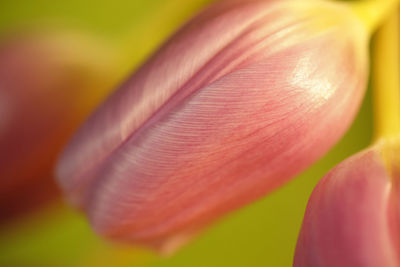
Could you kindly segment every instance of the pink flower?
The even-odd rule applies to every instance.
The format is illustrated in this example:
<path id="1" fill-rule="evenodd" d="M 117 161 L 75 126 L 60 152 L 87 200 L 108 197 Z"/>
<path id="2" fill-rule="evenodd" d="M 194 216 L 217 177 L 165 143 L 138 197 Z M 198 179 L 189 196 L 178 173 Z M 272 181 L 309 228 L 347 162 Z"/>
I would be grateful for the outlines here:
<path id="1" fill-rule="evenodd" d="M 175 35 L 113 94 L 82 127 L 66 149 L 60 160 L 57 171 L 60 184 L 73 203 L 86 211 L 95 230 L 105 236 L 158 248 L 166 251 L 174 249 L 205 226 L 223 215 L 260 197 L 280 186 L 324 154 L 344 133 L 354 117 L 364 92 L 367 74 L 367 34 L 363 27 L 344 6 L 321 1 L 227 1 L 215 4 L 194 18 Z"/>
<path id="2" fill-rule="evenodd" d="M 310 267 L 320 266 L 363 267 L 384 266 L 388 267 L 400 265 L 400 242 L 399 233 L 400 203 L 398 182 L 400 177 L 399 160 L 399 150 L 394 148 L 375 146 L 349 158 L 330 171 L 319 183 L 312 194 L 308 204 L 297 246 L 294 262 L 294 266 L 299 267 L 305 266 Z"/>

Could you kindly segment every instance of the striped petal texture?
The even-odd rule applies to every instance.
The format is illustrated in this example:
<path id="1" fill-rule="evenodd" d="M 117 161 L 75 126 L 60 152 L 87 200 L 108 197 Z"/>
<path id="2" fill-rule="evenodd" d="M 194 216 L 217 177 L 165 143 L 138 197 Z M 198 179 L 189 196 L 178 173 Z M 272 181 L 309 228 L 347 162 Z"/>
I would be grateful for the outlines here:
<path id="1" fill-rule="evenodd" d="M 214 4 L 202 12 L 188 23 L 169 40 L 111 96 L 99 108 L 80 129 L 61 156 L 57 170 L 58 181 L 71 202 L 87 213 L 94 229 L 102 235 L 167 251 L 174 250 L 205 226 L 225 214 L 255 200 L 282 185 L 325 153 L 344 133 L 354 118 L 365 89 L 367 73 L 367 34 L 363 26 L 344 6 L 323 1 L 226 1 Z"/>

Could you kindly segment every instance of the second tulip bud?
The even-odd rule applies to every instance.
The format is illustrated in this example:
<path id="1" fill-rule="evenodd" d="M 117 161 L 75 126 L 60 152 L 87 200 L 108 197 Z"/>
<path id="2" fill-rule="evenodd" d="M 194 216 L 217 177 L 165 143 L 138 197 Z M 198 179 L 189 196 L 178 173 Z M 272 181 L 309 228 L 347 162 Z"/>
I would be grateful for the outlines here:
<path id="1" fill-rule="evenodd" d="M 399 168 L 399 147 L 383 144 L 372 147 L 355 155 L 338 165 L 321 180 L 310 197 L 298 242 L 293 266 L 299 267 L 336 266 L 350 267 L 400 266 L 399 251 L 399 194 L 398 181 L 400 173 Z"/>

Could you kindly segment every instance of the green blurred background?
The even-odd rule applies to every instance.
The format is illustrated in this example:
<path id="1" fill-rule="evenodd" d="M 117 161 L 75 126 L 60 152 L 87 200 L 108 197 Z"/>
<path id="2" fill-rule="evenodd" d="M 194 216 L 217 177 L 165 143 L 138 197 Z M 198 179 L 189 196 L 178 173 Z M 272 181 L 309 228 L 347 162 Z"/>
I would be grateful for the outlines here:
<path id="1" fill-rule="evenodd" d="M 150 266 L 154 267 L 179 266 L 203 267 L 232 266 L 291 266 L 296 241 L 308 197 L 318 180 L 331 168 L 346 157 L 367 146 L 371 139 L 372 124 L 371 117 L 371 99 L 369 90 L 359 115 L 347 135 L 321 160 L 283 188 L 243 209 L 228 216 L 209 228 L 197 239 L 174 255 L 169 257 L 161 257 L 151 252 L 105 241 L 93 234 L 83 216 L 60 202 L 55 203 L 45 210 L 26 217 L 19 221 L 0 229 L 0 266 Z M 27 28 L 73 29 L 108 42 L 119 62 L 116 73 L 116 81 L 125 76 L 142 62 L 161 42 L 194 13 L 211 1 L 207 0 L 143 0 L 85 1 L 73 0 L 67 1 L 33 0 L 1 0 L 0 5 L 0 34 Z"/>

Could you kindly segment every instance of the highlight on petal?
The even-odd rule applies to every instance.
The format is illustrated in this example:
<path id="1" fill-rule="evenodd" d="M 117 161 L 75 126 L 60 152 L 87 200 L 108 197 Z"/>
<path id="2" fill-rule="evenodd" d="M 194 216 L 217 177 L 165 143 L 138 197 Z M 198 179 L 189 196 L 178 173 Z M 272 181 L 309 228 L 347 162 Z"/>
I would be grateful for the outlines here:
<path id="1" fill-rule="evenodd" d="M 380 146 L 374 146 L 349 158 L 330 171 L 318 184 L 311 196 L 309 201 L 297 245 L 294 261 L 294 266 L 298 267 L 335 266 L 351 267 L 400 266 L 400 240 L 399 235 L 400 231 L 400 203 L 398 182 L 400 177 L 399 166 L 386 161 Z"/>
<path id="2" fill-rule="evenodd" d="M 367 73 L 366 32 L 360 22 L 353 17 L 345 7 L 323 1 L 227 1 L 215 4 L 201 13 L 181 29 L 147 62 L 120 87 L 86 122 L 67 147 L 60 160 L 57 170 L 58 180 L 71 202 L 85 210 L 95 230 L 103 235 L 160 249 L 173 248 L 219 217 L 260 197 L 281 185 L 319 158 L 342 136 L 354 117 L 364 92 Z"/>
<path id="3" fill-rule="evenodd" d="M 82 121 L 95 104 L 99 102 L 107 91 L 105 86 L 111 86 L 107 78 L 110 74 L 107 66 L 110 62 L 108 48 L 100 46 L 100 42 L 92 40 L 78 33 L 70 32 L 59 33 L 30 31 L 26 32 L 10 33 L 2 37 L 0 43 L 0 221 L 4 223 L 8 219 L 45 203 L 59 194 L 59 190 L 53 180 L 53 166 L 57 156 L 71 134 Z M 99 83 L 98 76 L 102 76 L 103 80 Z"/>

